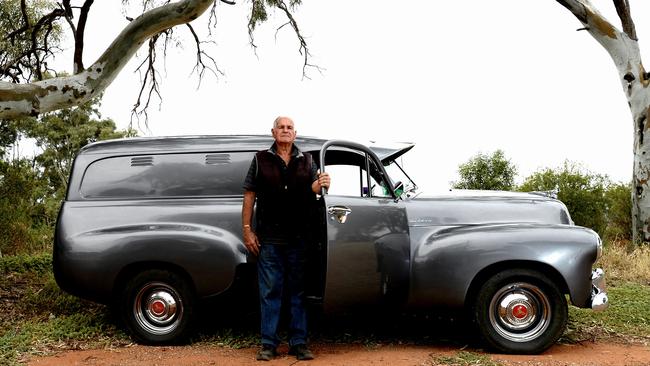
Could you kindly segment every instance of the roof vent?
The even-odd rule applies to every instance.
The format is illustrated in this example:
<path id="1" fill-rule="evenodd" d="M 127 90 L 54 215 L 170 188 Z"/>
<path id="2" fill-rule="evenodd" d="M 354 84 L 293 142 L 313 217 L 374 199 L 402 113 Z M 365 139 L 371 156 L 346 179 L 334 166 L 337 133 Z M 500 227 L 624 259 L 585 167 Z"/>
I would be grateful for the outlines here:
<path id="1" fill-rule="evenodd" d="M 230 164 L 231 162 L 231 158 L 230 154 L 207 154 L 205 158 L 205 163 L 208 165 L 217 165 Z"/>
<path id="2" fill-rule="evenodd" d="M 132 167 L 137 166 L 153 166 L 153 156 L 142 156 L 138 157 L 135 157 L 131 158 L 131 165 Z"/>

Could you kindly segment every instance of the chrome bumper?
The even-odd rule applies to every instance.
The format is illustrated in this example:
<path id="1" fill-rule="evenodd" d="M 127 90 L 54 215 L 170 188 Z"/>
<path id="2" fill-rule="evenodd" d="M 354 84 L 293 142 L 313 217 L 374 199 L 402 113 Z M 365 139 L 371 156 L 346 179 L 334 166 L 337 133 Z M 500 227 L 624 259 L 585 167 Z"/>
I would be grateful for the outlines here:
<path id="1" fill-rule="evenodd" d="M 591 302 L 591 306 L 592 310 L 597 311 L 602 311 L 608 308 L 609 304 L 606 288 L 605 273 L 600 267 L 592 271 L 592 281 Z"/>

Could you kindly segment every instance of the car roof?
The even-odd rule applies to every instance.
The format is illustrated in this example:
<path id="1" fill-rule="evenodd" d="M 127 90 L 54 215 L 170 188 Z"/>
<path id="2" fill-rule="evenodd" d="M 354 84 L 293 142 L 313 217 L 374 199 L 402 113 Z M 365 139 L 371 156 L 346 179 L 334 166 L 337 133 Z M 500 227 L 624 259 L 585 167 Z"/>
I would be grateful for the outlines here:
<path id="1" fill-rule="evenodd" d="M 204 136 L 174 136 L 152 137 L 141 137 L 125 138 L 101 141 L 87 145 L 80 150 L 79 155 L 98 154 L 116 155 L 125 154 L 147 154 L 163 152 L 195 152 L 208 150 L 213 151 L 258 151 L 270 147 L 274 141 L 272 135 L 206 135 Z M 365 145 L 376 154 L 382 161 L 395 159 L 413 147 L 413 143 L 402 143 L 380 144 L 371 142 Z M 329 140 L 313 137 L 297 137 L 295 143 L 302 151 L 319 151 L 323 144 Z"/>

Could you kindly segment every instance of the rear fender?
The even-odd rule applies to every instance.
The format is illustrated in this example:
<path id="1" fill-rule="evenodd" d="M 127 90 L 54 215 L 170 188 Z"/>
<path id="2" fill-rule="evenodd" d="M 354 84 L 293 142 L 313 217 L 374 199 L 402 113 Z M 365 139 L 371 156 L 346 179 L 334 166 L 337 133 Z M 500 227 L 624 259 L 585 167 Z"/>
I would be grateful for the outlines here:
<path id="1" fill-rule="evenodd" d="M 168 223 L 156 223 L 121 226 L 85 232 L 66 239 L 67 246 L 60 245 L 57 249 L 57 262 L 66 264 L 57 266 L 57 280 L 65 290 L 80 296 L 102 302 L 107 302 L 118 281 L 118 276 L 128 269 L 156 266 L 170 266 L 180 269 L 189 277 L 199 297 L 214 295 L 224 291 L 234 282 L 236 266 L 246 262 L 246 250 L 240 238 L 227 231 L 210 226 Z"/>

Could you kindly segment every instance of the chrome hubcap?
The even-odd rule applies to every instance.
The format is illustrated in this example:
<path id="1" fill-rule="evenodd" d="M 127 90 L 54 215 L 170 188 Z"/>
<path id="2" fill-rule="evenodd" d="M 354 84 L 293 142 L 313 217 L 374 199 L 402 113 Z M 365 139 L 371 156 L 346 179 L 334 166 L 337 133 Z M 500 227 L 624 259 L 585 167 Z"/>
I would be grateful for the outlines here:
<path id="1" fill-rule="evenodd" d="M 183 313 L 183 308 L 178 294 L 175 289 L 164 283 L 155 282 L 144 285 L 135 298 L 133 310 L 135 319 L 141 327 L 151 334 L 158 335 L 163 335 L 172 332 L 178 325 Z"/>
<path id="2" fill-rule="evenodd" d="M 163 315 L 166 309 L 166 305 L 161 301 L 159 300 L 155 300 L 151 305 L 151 312 L 156 316 L 158 316 Z"/>
<path id="3" fill-rule="evenodd" d="M 147 315 L 155 321 L 162 323 L 169 319 L 173 318 L 176 313 L 177 308 L 175 299 L 170 293 L 163 291 L 158 291 L 150 294 L 146 303 L 146 307 Z"/>
<path id="4" fill-rule="evenodd" d="M 497 305 L 498 316 L 500 321 L 508 326 L 512 329 L 523 329 L 531 325 L 536 320 L 536 309 L 531 299 L 523 292 L 518 292 L 516 293 L 510 293 L 502 297 L 502 300 Z"/>
<path id="5" fill-rule="evenodd" d="M 490 304 L 489 313 L 491 323 L 495 330 L 502 336 L 510 341 L 519 342 L 527 342 L 536 338 L 542 334 L 549 326 L 551 315 L 551 309 L 549 300 L 543 292 L 538 287 L 528 283 L 516 283 L 505 286 L 495 293 Z"/>

